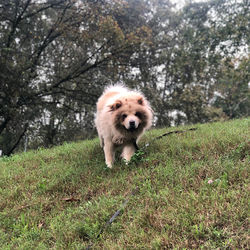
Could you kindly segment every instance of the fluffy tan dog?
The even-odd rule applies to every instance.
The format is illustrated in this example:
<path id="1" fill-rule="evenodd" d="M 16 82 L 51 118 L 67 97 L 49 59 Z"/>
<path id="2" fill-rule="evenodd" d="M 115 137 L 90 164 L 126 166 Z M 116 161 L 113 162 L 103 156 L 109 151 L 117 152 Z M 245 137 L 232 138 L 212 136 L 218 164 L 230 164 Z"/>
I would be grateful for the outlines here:
<path id="1" fill-rule="evenodd" d="M 95 122 L 100 140 L 100 144 L 104 150 L 106 165 L 111 169 L 115 156 L 115 150 L 118 146 L 122 147 L 122 156 L 127 162 L 130 160 L 136 149 L 135 144 L 146 129 L 150 128 L 152 124 L 152 110 L 146 98 L 139 92 L 130 90 L 122 85 L 115 85 L 107 88 L 97 102 L 97 110 Z"/>

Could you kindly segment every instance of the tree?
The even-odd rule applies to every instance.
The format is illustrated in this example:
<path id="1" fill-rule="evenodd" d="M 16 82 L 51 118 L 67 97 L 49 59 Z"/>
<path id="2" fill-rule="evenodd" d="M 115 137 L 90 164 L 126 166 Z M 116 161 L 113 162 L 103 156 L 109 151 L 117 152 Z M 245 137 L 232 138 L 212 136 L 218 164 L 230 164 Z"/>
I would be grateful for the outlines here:
<path id="1" fill-rule="evenodd" d="M 249 7 L 245 1 L 215 0 L 206 2 L 190 2 L 174 16 L 169 14 L 165 21 L 165 25 L 158 30 L 157 43 L 155 50 L 155 56 L 158 60 L 158 69 L 160 68 L 162 73 L 156 78 L 158 93 L 161 99 L 161 104 L 159 105 L 158 118 L 164 117 L 164 121 L 158 120 L 162 125 L 171 122 L 171 114 L 181 111 L 184 112 L 184 116 L 173 118 L 177 123 L 181 120 L 188 123 L 203 122 L 216 119 L 219 115 L 225 116 L 219 106 L 211 107 L 211 102 L 214 98 L 216 87 L 224 72 L 220 69 L 223 61 L 231 61 L 236 57 L 241 50 L 245 55 L 249 42 Z M 243 83 L 246 81 L 245 76 L 241 75 Z M 156 68 L 155 63 L 151 68 Z M 242 105 L 246 105 L 245 101 Z"/>
<path id="2" fill-rule="evenodd" d="M 217 81 L 215 90 L 216 90 L 215 97 L 214 106 L 221 107 L 226 115 L 230 118 L 238 118 L 244 116 L 250 116 L 250 90 L 249 86 L 250 78 L 250 62 L 249 58 L 242 58 L 241 60 L 226 62 L 223 63 L 221 74 Z"/>
<path id="3" fill-rule="evenodd" d="M 129 86 L 143 91 L 151 103 L 155 112 L 155 121 L 157 126 L 168 126 L 172 124 L 204 122 L 227 116 L 231 118 L 249 115 L 249 74 L 249 59 L 248 55 L 250 18 L 249 6 L 246 0 L 210 0 L 206 2 L 189 2 L 180 10 L 176 10 L 169 0 L 138 1 L 134 0 L 118 0 L 114 1 L 104 0 L 47 0 L 43 1 L 27 0 L 1 0 L 0 6 L 0 147 L 6 156 L 17 150 L 24 137 L 29 137 L 30 146 L 49 146 L 69 140 L 82 139 L 94 134 L 93 124 L 96 101 L 106 85 L 121 81 Z"/>
<path id="4" fill-rule="evenodd" d="M 2 146 L 7 143 L 10 150 L 4 149 L 4 154 L 9 155 L 15 148 L 28 129 L 41 118 L 44 113 L 51 114 L 56 126 L 61 118 L 57 116 L 57 111 L 61 109 L 65 120 L 69 119 L 73 114 L 86 112 L 86 105 L 93 106 L 102 89 L 106 82 L 110 81 L 110 77 L 105 79 L 102 72 L 118 72 L 121 65 L 129 64 L 129 59 L 141 42 L 145 42 L 148 38 L 149 33 L 145 27 L 136 26 L 131 30 L 126 27 L 122 29 L 113 17 L 117 11 L 127 7 L 120 0 L 113 3 L 109 1 L 85 1 L 61 0 L 49 1 L 13 0 L 2 2 L 0 11 L 1 43 L 0 53 L 1 59 L 0 64 L 2 69 L 0 77 L 0 135 L 2 139 Z"/>

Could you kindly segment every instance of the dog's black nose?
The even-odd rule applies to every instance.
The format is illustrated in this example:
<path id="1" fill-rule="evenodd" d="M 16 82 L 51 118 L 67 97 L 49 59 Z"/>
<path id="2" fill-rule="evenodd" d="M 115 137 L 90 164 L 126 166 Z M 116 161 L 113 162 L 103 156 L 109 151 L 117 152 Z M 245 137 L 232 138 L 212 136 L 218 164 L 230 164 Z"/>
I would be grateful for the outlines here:
<path id="1" fill-rule="evenodd" d="M 135 121 L 131 121 L 129 122 L 130 128 L 135 128 Z"/>

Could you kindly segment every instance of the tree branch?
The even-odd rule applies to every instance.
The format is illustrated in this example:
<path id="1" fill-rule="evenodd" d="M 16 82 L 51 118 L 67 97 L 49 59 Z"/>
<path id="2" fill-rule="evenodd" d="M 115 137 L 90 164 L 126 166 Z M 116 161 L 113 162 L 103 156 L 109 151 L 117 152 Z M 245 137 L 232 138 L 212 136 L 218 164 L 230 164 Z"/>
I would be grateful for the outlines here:
<path id="1" fill-rule="evenodd" d="M 25 134 L 28 128 L 28 123 L 26 123 L 23 131 L 18 138 L 16 142 L 12 147 L 7 153 L 7 154 L 5 155 L 10 156 L 19 144 L 22 138 Z"/>
<path id="2" fill-rule="evenodd" d="M 13 39 L 12 39 L 18 25 L 21 21 L 22 20 L 22 16 L 27 9 L 31 1 L 32 0 L 27 0 L 27 1 L 22 11 L 16 19 L 17 20 L 14 20 L 12 25 L 12 29 L 8 37 L 8 41 L 7 42 L 6 47 L 9 48 Z M 16 10 L 17 12 L 17 8 L 18 8 L 16 5 Z M 18 4 L 18 2 L 15 3 Z"/>

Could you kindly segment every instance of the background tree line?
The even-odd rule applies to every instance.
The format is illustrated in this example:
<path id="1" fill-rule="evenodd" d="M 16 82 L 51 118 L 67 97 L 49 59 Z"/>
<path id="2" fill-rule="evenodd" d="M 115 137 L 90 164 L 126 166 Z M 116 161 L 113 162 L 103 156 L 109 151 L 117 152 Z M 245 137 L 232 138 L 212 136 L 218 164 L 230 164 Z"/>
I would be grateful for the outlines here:
<path id="1" fill-rule="evenodd" d="M 249 116 L 250 99 L 249 84 L 249 67 L 250 13 L 248 0 L 209 0 L 205 2 L 190 2 L 178 11 L 170 0 L 111 0 L 0 0 L 0 148 L 6 156 L 16 151 L 23 150 L 25 143 L 30 148 L 55 145 L 67 141 L 88 138 L 95 134 L 95 129 L 93 124 L 96 100 L 108 84 L 122 82 L 131 87 L 141 89 L 151 102 L 155 113 L 155 126 L 168 126 L 176 124 L 203 122 Z"/>

